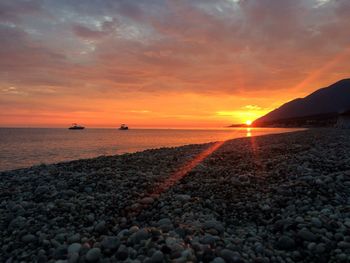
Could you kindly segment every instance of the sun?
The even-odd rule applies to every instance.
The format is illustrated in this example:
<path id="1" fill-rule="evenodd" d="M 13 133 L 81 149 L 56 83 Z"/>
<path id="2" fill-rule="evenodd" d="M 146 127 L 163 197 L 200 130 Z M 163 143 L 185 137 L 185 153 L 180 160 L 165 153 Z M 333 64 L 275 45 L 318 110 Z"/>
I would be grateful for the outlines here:
<path id="1" fill-rule="evenodd" d="M 246 125 L 250 126 L 252 123 L 252 121 L 251 120 L 247 120 L 246 123 Z"/>

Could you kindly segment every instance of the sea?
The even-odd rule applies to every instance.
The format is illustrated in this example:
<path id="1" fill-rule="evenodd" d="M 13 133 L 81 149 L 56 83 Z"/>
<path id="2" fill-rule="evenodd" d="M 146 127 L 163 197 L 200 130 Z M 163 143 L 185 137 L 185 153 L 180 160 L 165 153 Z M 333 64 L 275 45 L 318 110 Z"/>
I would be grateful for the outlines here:
<path id="1" fill-rule="evenodd" d="M 91 128 L 83 130 L 72 130 L 56 128 L 0 128 L 0 171 L 10 170 L 28 167 L 35 165 L 48 164 L 73 160 L 129 153 L 155 148 L 179 146 L 183 145 L 203 143 L 239 138 L 296 131 L 301 129 L 281 128 L 234 128 L 212 129 L 131 129 L 126 131 L 122 131 L 117 129 L 98 129 Z"/>

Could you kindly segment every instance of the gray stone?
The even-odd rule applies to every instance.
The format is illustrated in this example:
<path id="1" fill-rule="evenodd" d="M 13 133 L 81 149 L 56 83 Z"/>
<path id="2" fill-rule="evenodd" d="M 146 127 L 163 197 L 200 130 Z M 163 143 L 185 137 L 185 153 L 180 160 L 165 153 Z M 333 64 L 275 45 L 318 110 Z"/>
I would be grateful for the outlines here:
<path id="1" fill-rule="evenodd" d="M 339 254 L 337 256 L 338 260 L 345 262 L 347 259 L 347 255 L 344 253 Z"/>
<path id="2" fill-rule="evenodd" d="M 93 248 L 91 249 L 87 252 L 85 257 L 88 262 L 96 262 L 100 259 L 101 255 L 101 250 L 98 248 Z"/>
<path id="3" fill-rule="evenodd" d="M 22 240 L 22 242 L 28 243 L 35 242 L 37 238 L 35 237 L 37 236 L 30 234 L 26 234 L 28 235 L 24 235 L 21 240 Z"/>
<path id="4" fill-rule="evenodd" d="M 65 245 L 60 245 L 55 249 L 53 257 L 58 260 L 59 259 L 65 259 L 67 255 L 67 246 Z"/>
<path id="5" fill-rule="evenodd" d="M 313 217 L 315 218 L 311 218 L 311 222 L 315 227 L 320 228 L 322 227 L 322 222 L 319 218 Z"/>
<path id="6" fill-rule="evenodd" d="M 326 250 L 325 244 L 321 243 L 319 243 L 315 248 L 315 252 L 319 254 L 321 254 L 325 252 Z"/>
<path id="7" fill-rule="evenodd" d="M 131 236 L 131 239 L 134 244 L 138 244 L 142 241 L 146 239 L 148 239 L 149 235 L 148 231 L 144 229 L 141 229 L 135 233 Z"/>
<path id="8" fill-rule="evenodd" d="M 304 240 L 312 242 L 312 241 L 316 241 L 317 240 L 317 236 L 310 231 L 305 228 L 304 228 L 300 230 L 297 235 Z"/>
<path id="9" fill-rule="evenodd" d="M 139 227 L 137 226 L 132 226 L 132 228 L 131 226 L 129 230 L 130 232 L 131 233 L 137 233 L 135 232 L 139 231 Z M 118 235 L 124 231 L 126 230 L 122 230 Z"/>
<path id="10" fill-rule="evenodd" d="M 77 194 L 74 190 L 70 189 L 65 191 L 64 190 L 64 194 L 70 197 L 72 197 L 76 195 Z"/>
<path id="11" fill-rule="evenodd" d="M 301 216 L 297 216 L 295 219 L 296 222 L 299 223 L 303 223 L 304 221 L 304 220 Z"/>
<path id="12" fill-rule="evenodd" d="M 232 250 L 226 249 L 222 249 L 219 254 L 225 261 L 225 262 L 230 263 L 238 263 L 243 262 L 239 253 L 231 251 Z"/>
<path id="13" fill-rule="evenodd" d="M 307 246 L 308 250 L 313 251 L 316 247 L 316 243 L 314 242 L 310 242 L 310 244 L 309 242 Z"/>
<path id="14" fill-rule="evenodd" d="M 94 214 L 89 214 L 88 216 L 87 214 L 87 219 L 90 223 L 94 222 L 95 218 Z"/>
<path id="15" fill-rule="evenodd" d="M 259 242 L 256 242 L 254 245 L 254 249 L 256 253 L 258 253 L 263 254 L 264 250 L 264 249 L 263 245 Z"/>
<path id="16" fill-rule="evenodd" d="M 119 247 L 120 243 L 120 239 L 115 236 L 108 236 L 104 238 L 101 243 L 101 247 L 102 249 L 115 250 Z"/>
<path id="17" fill-rule="evenodd" d="M 295 248 L 295 241 L 291 238 L 288 236 L 282 235 L 284 236 L 282 236 L 278 239 L 278 243 L 276 244 L 279 249 L 284 250 L 291 250 Z"/>
<path id="18" fill-rule="evenodd" d="M 75 263 L 79 261 L 79 254 L 77 253 L 72 253 L 68 255 L 68 263 Z"/>
<path id="19" fill-rule="evenodd" d="M 77 253 L 79 254 L 80 248 L 81 250 L 82 245 L 78 243 L 72 243 L 72 244 L 68 246 L 68 254 Z"/>
<path id="20" fill-rule="evenodd" d="M 154 202 L 154 199 L 150 197 L 146 197 L 140 200 L 140 202 L 141 204 L 148 205 Z"/>
<path id="21" fill-rule="evenodd" d="M 128 251 L 127 247 L 124 245 L 120 245 L 118 249 L 118 250 L 115 255 L 117 260 L 122 261 L 126 260 L 127 259 L 129 254 Z"/>
<path id="22" fill-rule="evenodd" d="M 182 194 L 178 194 L 180 195 L 176 195 L 175 198 L 177 200 L 183 202 L 189 201 L 191 198 L 191 196 L 190 195 Z"/>
<path id="23" fill-rule="evenodd" d="M 348 218 L 344 223 L 345 226 L 349 228 L 350 228 L 350 221 Z"/>
<path id="24" fill-rule="evenodd" d="M 224 231 L 224 227 L 221 223 L 221 222 L 214 220 L 210 220 L 208 221 L 207 221 L 203 224 L 203 228 L 206 229 L 214 229 L 218 231 L 219 233 L 223 233 Z"/>
<path id="25" fill-rule="evenodd" d="M 81 238 L 79 233 L 78 233 L 73 235 L 69 237 L 68 237 L 67 241 L 69 242 L 67 243 L 76 243 L 82 241 L 80 240 Z"/>
<path id="26" fill-rule="evenodd" d="M 91 187 L 85 187 L 84 190 L 86 193 L 92 193 L 93 192 L 93 188 Z"/>
<path id="27" fill-rule="evenodd" d="M 26 226 L 26 222 L 27 222 L 26 218 L 21 216 L 19 216 L 17 217 L 11 221 L 8 227 L 10 228 L 8 229 L 18 229 L 16 228 L 20 229 L 24 228 Z"/>
<path id="28" fill-rule="evenodd" d="M 64 233 L 60 233 L 61 234 L 57 234 L 55 237 L 55 240 L 62 244 L 62 242 L 63 244 L 66 238 L 66 234 Z"/>
<path id="29" fill-rule="evenodd" d="M 42 186 L 38 186 L 35 190 L 35 192 L 34 190 L 35 195 L 43 195 L 50 194 L 51 190 L 50 191 L 50 187 L 44 185 L 40 185 Z M 51 187 L 53 188 L 55 187 Z M 55 189 L 51 189 L 53 190 Z"/>
<path id="30" fill-rule="evenodd" d="M 151 258 L 151 262 L 156 263 L 163 262 L 164 258 L 164 256 L 162 252 L 161 251 L 158 251 L 154 252 Z"/>
<path id="31" fill-rule="evenodd" d="M 171 225 L 172 223 L 170 219 L 168 218 L 162 218 L 164 219 L 160 219 L 157 223 L 158 226 L 165 225 Z"/>
<path id="32" fill-rule="evenodd" d="M 344 238 L 343 234 L 338 232 L 339 233 L 335 233 L 334 236 L 335 240 L 340 241 L 344 239 Z"/>
<path id="33" fill-rule="evenodd" d="M 94 229 L 95 231 L 101 234 L 105 233 L 107 229 L 106 230 L 106 225 L 105 221 L 101 221 L 97 223 Z"/>
<path id="34" fill-rule="evenodd" d="M 342 241 L 338 242 L 338 247 L 344 249 L 350 249 L 350 242 L 349 242 Z"/>
<path id="35" fill-rule="evenodd" d="M 205 235 L 205 236 L 201 238 L 199 242 L 203 244 L 210 245 L 214 245 L 216 240 L 215 237 L 214 237 L 211 235 Z"/>
<path id="36" fill-rule="evenodd" d="M 168 232 L 172 230 L 173 230 L 173 225 L 170 219 L 168 218 L 164 218 L 160 220 L 156 223 L 163 232 Z"/>
<path id="37" fill-rule="evenodd" d="M 225 263 L 225 260 L 221 257 L 216 257 L 216 259 L 215 257 L 211 263 Z"/>

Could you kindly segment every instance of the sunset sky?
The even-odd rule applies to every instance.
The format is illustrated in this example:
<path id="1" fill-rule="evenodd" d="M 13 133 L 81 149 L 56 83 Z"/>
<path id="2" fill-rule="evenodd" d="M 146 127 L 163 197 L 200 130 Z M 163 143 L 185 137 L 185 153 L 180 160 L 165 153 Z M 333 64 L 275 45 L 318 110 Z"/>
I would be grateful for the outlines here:
<path id="1" fill-rule="evenodd" d="M 219 127 L 254 119 L 296 97 L 302 97 L 319 88 L 327 86 L 340 79 L 349 77 L 350 61 L 350 0 L 105 0 L 101 1 L 93 0 L 0 0 L 0 127 L 67 127 L 74 121 L 90 127 L 116 127 L 125 122 L 131 127 Z"/>

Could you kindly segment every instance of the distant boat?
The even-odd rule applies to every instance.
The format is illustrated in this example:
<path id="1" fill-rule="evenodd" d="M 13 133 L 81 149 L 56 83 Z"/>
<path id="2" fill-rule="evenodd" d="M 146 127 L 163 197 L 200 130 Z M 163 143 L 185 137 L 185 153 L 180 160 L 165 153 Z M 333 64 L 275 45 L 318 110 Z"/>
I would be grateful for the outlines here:
<path id="1" fill-rule="evenodd" d="M 120 128 L 118 129 L 121 130 L 128 130 L 129 129 L 127 125 L 125 124 L 121 124 Z"/>
<path id="2" fill-rule="evenodd" d="M 73 123 L 71 127 L 68 128 L 71 130 L 81 130 L 86 128 L 82 126 L 75 123 Z"/>

